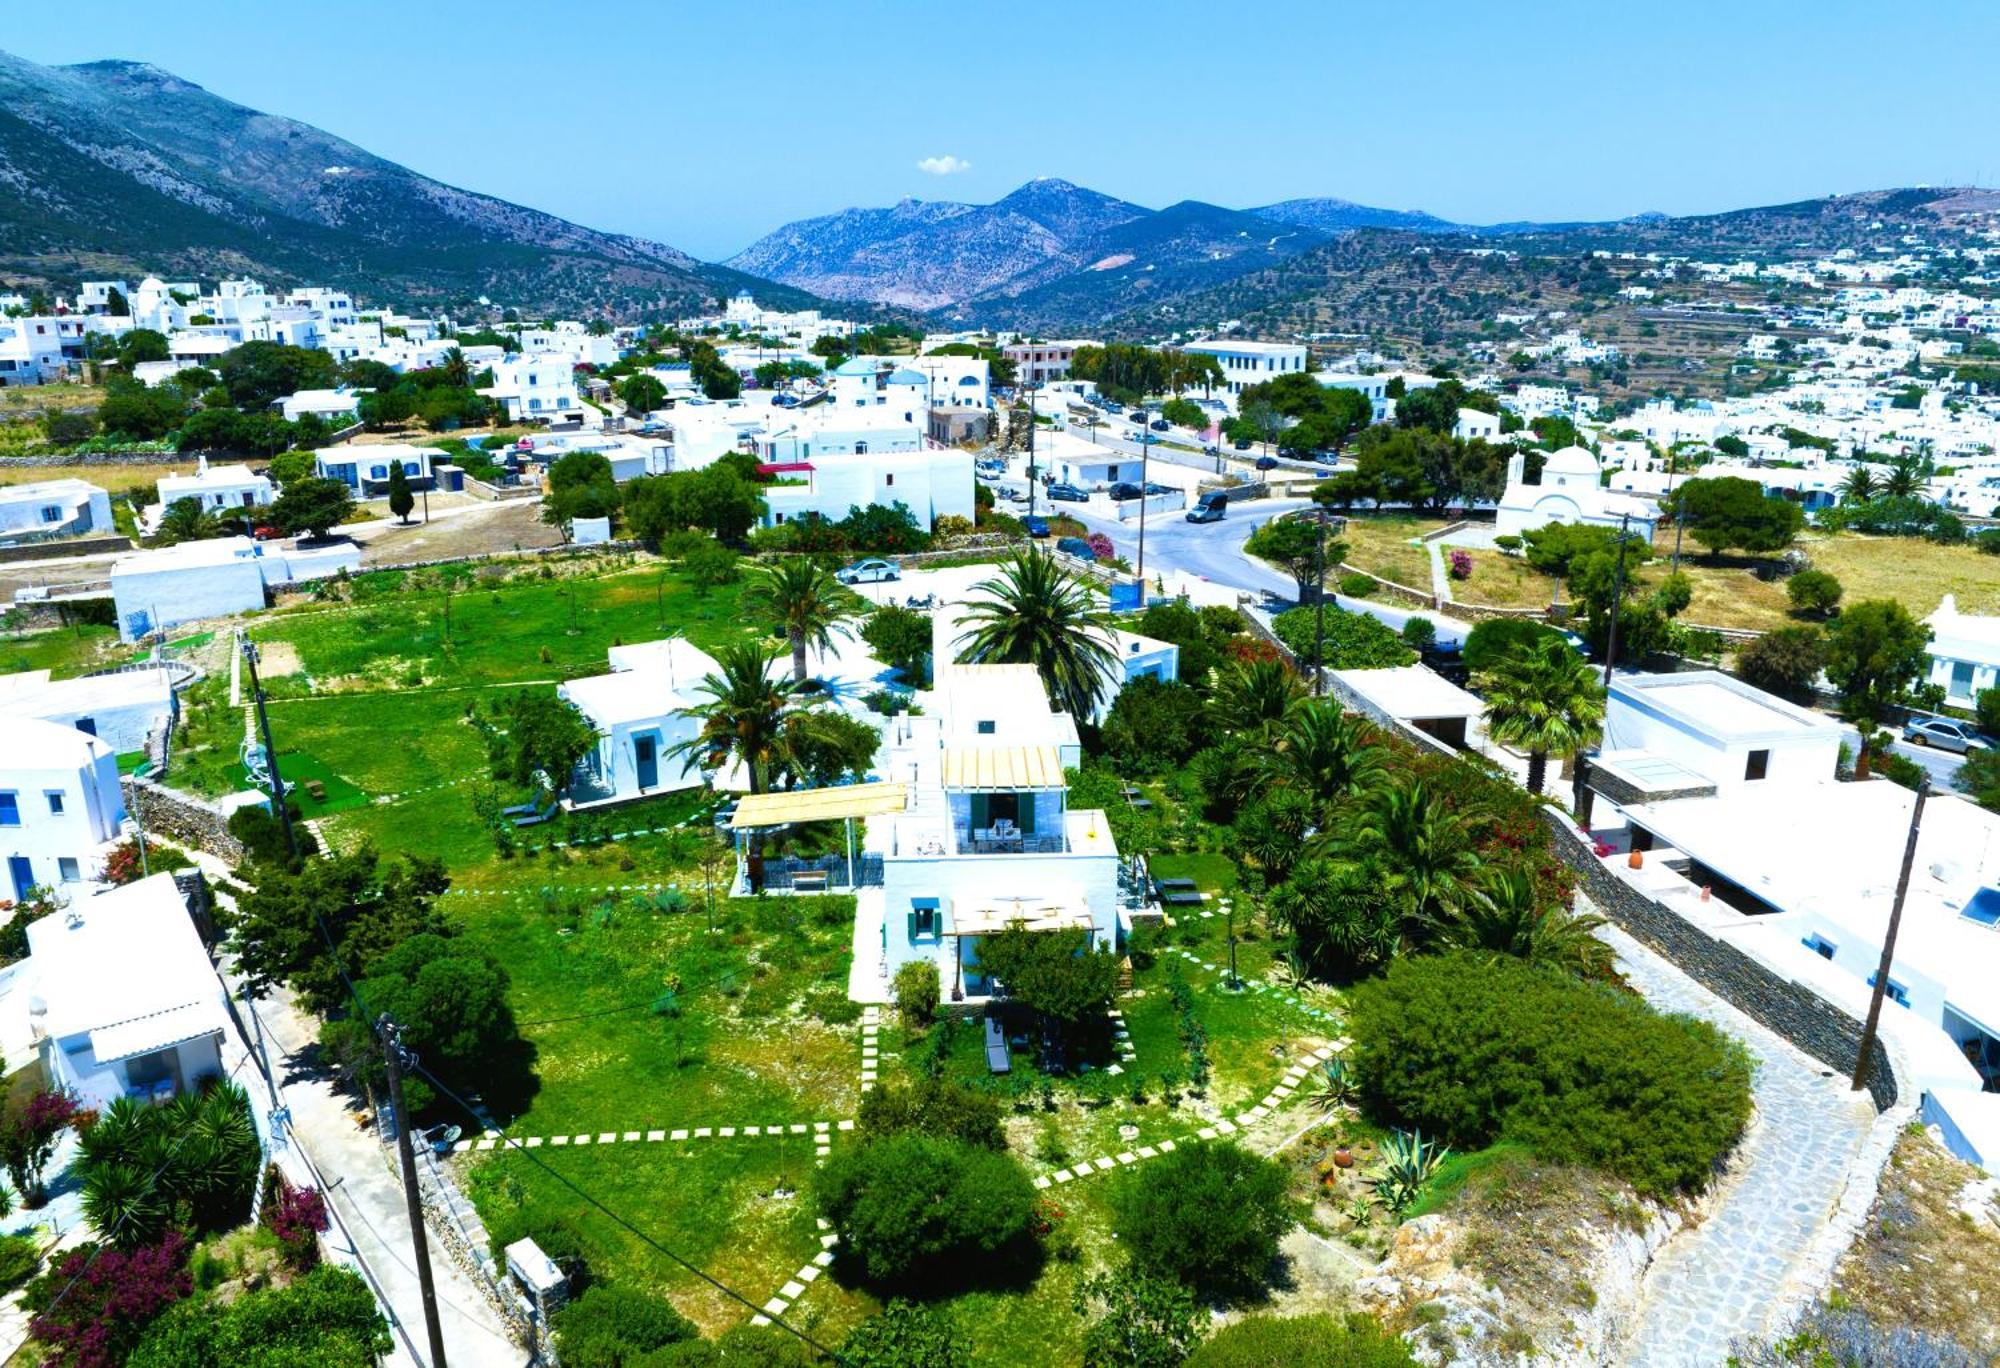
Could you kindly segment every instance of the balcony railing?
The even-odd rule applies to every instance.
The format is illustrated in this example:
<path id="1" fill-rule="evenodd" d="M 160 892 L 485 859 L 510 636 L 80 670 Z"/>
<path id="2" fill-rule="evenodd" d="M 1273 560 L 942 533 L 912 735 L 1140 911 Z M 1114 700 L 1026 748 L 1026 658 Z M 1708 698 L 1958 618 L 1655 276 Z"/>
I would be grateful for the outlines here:
<path id="1" fill-rule="evenodd" d="M 1002 833 L 990 828 L 975 829 L 968 826 L 958 826 L 954 828 L 957 851 L 961 854 L 1060 854 L 1068 851 L 1066 836 L 1061 834 Z"/>

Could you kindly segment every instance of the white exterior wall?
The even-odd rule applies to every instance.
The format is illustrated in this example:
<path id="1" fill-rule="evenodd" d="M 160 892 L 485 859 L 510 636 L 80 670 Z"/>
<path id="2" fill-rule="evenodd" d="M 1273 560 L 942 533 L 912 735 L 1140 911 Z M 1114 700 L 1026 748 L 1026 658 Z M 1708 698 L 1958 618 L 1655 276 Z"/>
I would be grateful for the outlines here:
<path id="1" fill-rule="evenodd" d="M 148 570 L 136 557 L 115 567 L 111 579 L 121 638 L 129 643 L 148 633 L 188 622 L 259 609 L 265 606 L 265 576 L 257 558 L 248 557 L 216 563 L 168 565 Z"/>
<path id="2" fill-rule="evenodd" d="M 1841 740 L 1841 729 L 1832 725 L 1794 731 L 1763 731 L 1734 735 L 1699 730 L 1647 704 L 1644 690 L 1626 691 L 1615 678 L 1606 708 L 1604 750 L 1641 749 L 1672 760 L 1713 780 L 1720 797 L 1740 789 L 1758 790 L 1830 782 L 1834 777 Z M 1751 751 L 1769 752 L 1765 779 L 1749 781 L 1745 776 Z"/>
<path id="3" fill-rule="evenodd" d="M 942 516 L 975 517 L 972 454 L 959 451 L 912 452 L 816 458 L 806 486 L 775 486 L 766 490 L 765 526 L 791 521 L 810 513 L 837 522 L 855 507 L 906 505 L 925 532 Z"/>
<path id="4" fill-rule="evenodd" d="M 107 492 L 80 480 L 60 480 L 0 489 L 0 537 L 53 533 L 71 535 L 115 530 Z"/>
<path id="5" fill-rule="evenodd" d="M 1080 890 L 1089 904 L 1095 948 L 1108 950 L 1118 944 L 1118 857 L 1114 848 L 1099 854 L 1019 854 L 916 856 L 889 854 L 884 861 L 884 925 L 882 949 L 891 980 L 903 964 L 928 958 L 940 964 L 941 985 L 948 994 L 952 984 L 953 938 L 941 933 L 949 927 L 953 902 Z M 934 897 L 939 903 L 936 935 L 914 936 L 913 900 Z M 977 962 L 977 940 L 970 939 L 964 951 L 968 981 Z"/>
<path id="6" fill-rule="evenodd" d="M 13 768 L 0 763 L 0 793 L 13 793 L 18 814 L 18 825 L 0 825 L 0 898 L 16 899 L 23 890 L 15 886 L 21 859 L 32 872 L 32 885 L 75 891 L 101 877 L 103 847 L 116 840 L 125 814 L 115 755 L 108 745 L 74 732 L 83 745 L 78 748 L 79 765 L 59 768 Z M 49 794 L 61 794 L 61 813 L 52 812 Z M 75 861 L 74 877 L 64 877 L 63 860 Z M 26 725 L 23 719 L 12 719 L 8 726 Z M 40 724 L 55 729 L 59 723 Z"/>
<path id="7" fill-rule="evenodd" d="M 1222 367 L 1225 391 L 1232 396 L 1240 393 L 1247 386 L 1266 382 L 1288 373 L 1302 372 L 1306 369 L 1307 349 L 1303 344 L 1205 342 L 1188 343 L 1181 349 L 1189 353 L 1214 356 Z"/>

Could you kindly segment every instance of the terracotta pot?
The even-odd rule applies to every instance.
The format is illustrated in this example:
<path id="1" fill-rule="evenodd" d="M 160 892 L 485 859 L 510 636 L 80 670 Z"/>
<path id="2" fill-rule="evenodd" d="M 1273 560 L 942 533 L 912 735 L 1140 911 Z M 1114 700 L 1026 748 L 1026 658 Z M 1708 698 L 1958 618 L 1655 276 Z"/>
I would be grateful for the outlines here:
<path id="1" fill-rule="evenodd" d="M 1337 1167 L 1343 1169 L 1351 1168 L 1355 1162 L 1352 1153 L 1344 1147 L 1336 1150 L 1333 1157 L 1334 1162 Z"/>
<path id="2" fill-rule="evenodd" d="M 1635 869 L 1643 868 L 1644 859 L 1642 850 L 1632 850 L 1628 856 L 1628 867 Z"/>

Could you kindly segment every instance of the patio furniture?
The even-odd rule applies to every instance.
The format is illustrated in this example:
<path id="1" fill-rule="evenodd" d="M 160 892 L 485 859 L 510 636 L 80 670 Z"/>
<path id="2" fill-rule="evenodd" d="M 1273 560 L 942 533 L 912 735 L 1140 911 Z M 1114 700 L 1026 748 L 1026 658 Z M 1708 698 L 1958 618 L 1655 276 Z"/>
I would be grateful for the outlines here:
<path id="1" fill-rule="evenodd" d="M 825 892 L 828 886 L 829 878 L 825 870 L 801 870 L 794 873 L 791 880 L 794 891 Z"/>
<path id="2" fill-rule="evenodd" d="M 1140 797 L 1129 800 L 1129 806 L 1135 810 L 1144 811 L 1153 809 L 1154 805 L 1150 799 Z"/>
<path id="3" fill-rule="evenodd" d="M 1198 892 L 1185 891 L 1163 893 L 1160 898 L 1162 905 L 1172 907 L 1199 906 L 1205 902 L 1204 896 Z"/>
<path id="4" fill-rule="evenodd" d="M 1011 1072 L 1011 1060 L 1007 1043 L 1001 1032 L 997 1021 L 988 1018 L 985 1023 L 985 1048 L 989 1070 L 992 1074 L 1005 1074 Z"/>
<path id="5" fill-rule="evenodd" d="M 1197 886 L 1193 878 L 1181 877 L 1156 878 L 1154 885 L 1156 890 L 1163 893 L 1171 891 L 1179 892 L 1194 891 Z"/>
<path id="6" fill-rule="evenodd" d="M 302 782 L 305 790 L 315 801 L 323 803 L 326 801 L 326 791 L 323 783 L 316 779 L 308 779 Z"/>
<path id="7" fill-rule="evenodd" d="M 526 814 L 513 817 L 513 825 L 518 829 L 541 824 L 551 820 L 559 809 L 559 802 L 551 795 L 545 808 L 538 811 L 531 811 Z"/>

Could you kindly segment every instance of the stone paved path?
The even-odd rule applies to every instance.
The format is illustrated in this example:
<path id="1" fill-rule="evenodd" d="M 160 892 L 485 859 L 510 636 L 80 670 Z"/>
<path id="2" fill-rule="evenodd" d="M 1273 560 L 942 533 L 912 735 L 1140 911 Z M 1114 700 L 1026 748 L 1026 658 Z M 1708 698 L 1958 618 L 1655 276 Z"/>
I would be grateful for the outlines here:
<path id="1" fill-rule="evenodd" d="M 1655 1368 L 1713 1368 L 1726 1362 L 1733 1339 L 1773 1333 L 1793 1307 L 1785 1293 L 1788 1280 L 1801 1270 L 1814 1236 L 1834 1213 L 1876 1117 L 1866 1093 L 1851 1093 L 1846 1081 L 1692 981 L 1668 962 L 1613 927 L 1599 933 L 1613 945 L 1631 982 L 1656 1007 L 1709 1020 L 1746 1044 L 1756 1062 L 1756 1114 L 1704 1222 L 1673 1237 L 1649 1271 L 1620 1361 Z"/>

